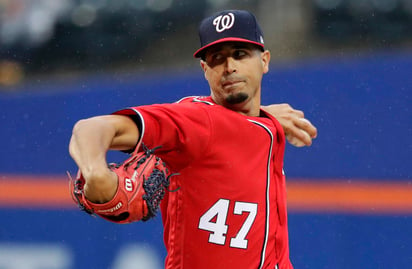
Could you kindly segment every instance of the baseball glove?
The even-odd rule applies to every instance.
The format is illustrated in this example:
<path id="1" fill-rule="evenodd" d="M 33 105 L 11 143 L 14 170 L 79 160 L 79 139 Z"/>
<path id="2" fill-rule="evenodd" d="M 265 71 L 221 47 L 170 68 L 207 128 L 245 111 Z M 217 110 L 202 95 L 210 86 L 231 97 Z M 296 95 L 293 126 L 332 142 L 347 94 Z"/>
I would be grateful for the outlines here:
<path id="1" fill-rule="evenodd" d="M 128 223 L 141 220 L 146 221 L 155 216 L 158 210 L 161 200 L 162 200 L 169 185 L 169 178 L 171 177 L 165 164 L 160 158 L 154 155 L 155 149 L 150 150 L 142 144 L 143 152 L 134 153 L 133 155 L 121 164 L 109 164 L 109 168 L 118 175 L 118 187 L 115 195 L 111 201 L 103 204 L 98 204 L 88 201 L 84 194 L 84 190 L 85 180 L 79 170 L 76 178 L 74 180 L 68 172 L 71 196 L 80 209 L 88 213 L 97 215 L 107 220 L 118 223 Z"/>

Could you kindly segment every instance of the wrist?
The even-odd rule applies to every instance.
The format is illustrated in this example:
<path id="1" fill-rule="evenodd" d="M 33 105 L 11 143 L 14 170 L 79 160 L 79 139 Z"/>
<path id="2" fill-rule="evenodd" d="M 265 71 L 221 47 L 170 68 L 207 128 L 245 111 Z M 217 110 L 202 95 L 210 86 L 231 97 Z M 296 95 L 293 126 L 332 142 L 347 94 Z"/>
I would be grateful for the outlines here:
<path id="1" fill-rule="evenodd" d="M 104 170 L 94 170 L 90 172 L 87 176 L 82 176 L 85 178 L 85 182 L 84 193 L 87 199 L 92 202 L 99 203 L 104 203 L 110 201 L 114 196 L 117 189 L 118 179 L 116 174 L 106 167 Z"/>

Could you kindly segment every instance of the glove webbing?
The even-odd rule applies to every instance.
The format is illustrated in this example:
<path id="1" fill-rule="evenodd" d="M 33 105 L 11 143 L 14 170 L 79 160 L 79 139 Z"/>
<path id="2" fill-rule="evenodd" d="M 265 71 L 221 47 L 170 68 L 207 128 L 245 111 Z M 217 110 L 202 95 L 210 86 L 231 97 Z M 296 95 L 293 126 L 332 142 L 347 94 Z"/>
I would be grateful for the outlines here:
<path id="1" fill-rule="evenodd" d="M 148 208 L 148 214 L 141 221 L 146 221 L 155 216 L 159 208 L 161 200 L 164 199 L 165 191 L 168 187 L 170 183 L 169 179 L 171 175 L 165 177 L 164 173 L 158 169 L 154 168 L 152 172 L 148 178 L 143 177 L 143 188 L 145 192 L 142 198 L 145 200 Z M 137 161 L 137 166 L 133 169 L 137 170 L 140 166 L 146 162 L 147 158 L 156 158 L 156 166 L 161 160 L 160 158 L 153 155 L 156 149 L 160 148 L 161 146 L 156 147 L 152 149 L 148 149 L 143 143 L 142 147 L 145 153 L 145 154 L 138 159 L 134 159 L 129 163 L 125 165 L 125 168 L 129 166 L 133 163 Z"/>

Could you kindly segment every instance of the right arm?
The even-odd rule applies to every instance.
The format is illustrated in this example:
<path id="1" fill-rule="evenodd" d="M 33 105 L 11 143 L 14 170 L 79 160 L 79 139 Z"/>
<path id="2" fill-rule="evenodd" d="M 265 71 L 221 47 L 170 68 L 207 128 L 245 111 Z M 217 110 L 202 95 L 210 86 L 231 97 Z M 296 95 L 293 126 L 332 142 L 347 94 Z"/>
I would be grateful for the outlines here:
<path id="1" fill-rule="evenodd" d="M 71 156 L 76 163 L 86 182 L 85 184 L 84 191 L 86 198 L 92 202 L 99 203 L 104 203 L 111 200 L 116 193 L 118 181 L 116 174 L 109 169 L 107 165 L 106 156 L 108 150 L 129 150 L 135 147 L 139 138 L 139 131 L 134 121 L 130 118 L 126 116 L 116 115 L 107 115 L 105 116 L 100 116 L 78 121 L 74 126 L 69 146 L 69 151 Z"/>
<path id="2" fill-rule="evenodd" d="M 299 110 L 295 109 L 288 104 L 274 104 L 266 106 L 261 106 L 264 110 L 276 118 L 282 126 L 284 130 L 285 135 L 291 137 L 295 137 L 299 140 L 303 142 L 306 146 L 310 146 L 312 144 L 312 140 L 317 137 L 317 128 L 311 123 L 307 121 L 301 121 L 305 118 L 304 116 L 304 112 Z M 300 131 L 303 130 L 310 135 L 306 136 Z"/>

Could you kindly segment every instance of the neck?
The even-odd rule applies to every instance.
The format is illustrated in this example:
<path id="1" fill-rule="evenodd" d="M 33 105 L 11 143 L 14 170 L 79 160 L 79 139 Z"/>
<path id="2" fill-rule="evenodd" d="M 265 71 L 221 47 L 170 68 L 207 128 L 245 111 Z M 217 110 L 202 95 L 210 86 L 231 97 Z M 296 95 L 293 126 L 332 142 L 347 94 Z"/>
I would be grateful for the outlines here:
<path id="1" fill-rule="evenodd" d="M 250 116 L 257 117 L 260 115 L 260 98 L 250 98 L 241 103 L 235 104 L 230 104 L 226 102 L 219 102 L 212 94 L 212 98 L 216 104 L 221 105 L 231 110 L 246 116 Z"/>

